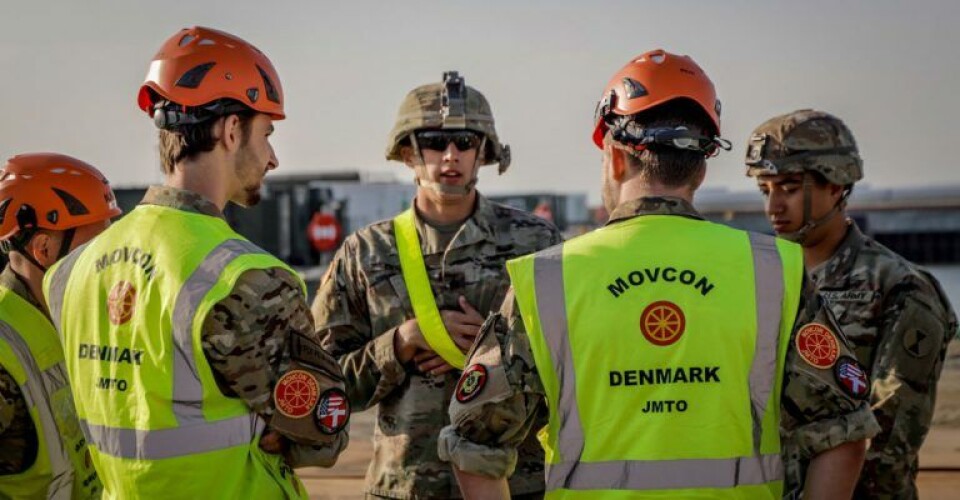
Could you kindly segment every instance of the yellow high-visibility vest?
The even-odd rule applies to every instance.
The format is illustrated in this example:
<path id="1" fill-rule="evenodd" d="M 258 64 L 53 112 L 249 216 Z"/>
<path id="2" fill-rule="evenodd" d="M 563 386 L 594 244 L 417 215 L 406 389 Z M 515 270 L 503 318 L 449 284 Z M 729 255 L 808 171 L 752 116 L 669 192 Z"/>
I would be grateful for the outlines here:
<path id="1" fill-rule="evenodd" d="M 551 420 L 541 436 L 546 452 L 548 498 L 780 498 L 783 476 L 778 429 L 783 366 L 800 298 L 803 270 L 802 251 L 796 244 L 700 220 L 651 214 L 615 224 L 547 250 L 508 262 L 508 269 L 547 399 Z"/>
<path id="2" fill-rule="evenodd" d="M 249 269 L 290 268 L 236 233 L 220 218 L 155 205 L 141 205 L 92 241 L 57 264 L 45 277 L 45 291 L 53 319 L 61 331 L 68 369 L 81 423 L 90 441 L 93 456 L 108 496 L 127 498 L 275 498 L 306 497 L 306 490 L 281 456 L 264 453 L 257 445 L 265 423 L 240 399 L 223 396 L 202 350 L 201 331 L 206 316 L 233 288 L 239 277 Z"/>
<path id="3" fill-rule="evenodd" d="M 64 355 L 55 328 L 43 313 L 10 289 L 0 286 L 0 364 L 13 378 L 20 388 L 36 430 L 38 439 L 37 455 L 32 465 L 19 474 L 0 475 L 0 498 L 33 499 L 74 499 L 97 498 L 102 489 L 88 454 L 86 443 L 78 422 L 64 364 Z"/>

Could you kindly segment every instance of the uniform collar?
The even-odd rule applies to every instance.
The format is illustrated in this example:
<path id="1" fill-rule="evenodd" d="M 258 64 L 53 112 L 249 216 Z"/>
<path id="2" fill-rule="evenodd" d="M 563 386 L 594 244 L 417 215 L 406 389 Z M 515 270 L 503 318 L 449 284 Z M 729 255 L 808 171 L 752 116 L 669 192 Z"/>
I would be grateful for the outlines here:
<path id="1" fill-rule="evenodd" d="M 448 250 L 476 244 L 485 241 L 496 242 L 496 231 L 495 226 L 496 214 L 492 203 L 478 192 L 476 199 L 476 205 L 473 212 L 464 222 L 447 248 L 440 246 L 441 239 L 436 229 L 425 222 L 418 212 L 414 209 L 417 228 L 422 240 L 423 255 L 429 255 L 443 253 Z"/>
<path id="2" fill-rule="evenodd" d="M 10 290 L 15 294 L 29 303 L 40 311 L 45 310 L 42 306 L 35 298 L 30 291 L 26 283 L 13 271 L 12 267 L 8 264 L 4 270 L 0 274 L 0 286 Z"/>
<path id="3" fill-rule="evenodd" d="M 811 269 L 809 273 L 817 284 L 823 288 L 842 283 L 850 273 L 866 240 L 865 236 L 853 220 L 847 219 L 848 231 L 834 253 L 828 260 Z"/>
<path id="4" fill-rule="evenodd" d="M 195 192 L 168 186 L 150 186 L 140 204 L 143 205 L 154 205 L 172 208 L 184 211 L 197 213 L 223 219 L 224 216 L 221 210 L 212 202 L 203 196 Z"/>
<path id="5" fill-rule="evenodd" d="M 682 198 L 669 196 L 647 196 L 626 201 L 617 206 L 610 215 L 607 225 L 643 215 L 671 215 L 680 216 L 703 220 L 703 218 L 697 211 L 692 204 Z"/>

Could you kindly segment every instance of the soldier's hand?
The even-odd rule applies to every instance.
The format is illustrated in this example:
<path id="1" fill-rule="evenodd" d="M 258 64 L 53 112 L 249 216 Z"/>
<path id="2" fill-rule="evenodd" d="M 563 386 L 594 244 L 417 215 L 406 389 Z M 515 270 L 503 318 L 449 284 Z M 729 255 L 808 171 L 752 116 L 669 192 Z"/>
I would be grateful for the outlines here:
<path id="1" fill-rule="evenodd" d="M 459 301 L 462 311 L 448 310 L 441 311 L 441 316 L 447 330 L 455 344 L 465 353 L 471 348 L 476 337 L 478 335 L 485 318 L 467 301 L 465 297 L 460 296 Z"/>
<path id="2" fill-rule="evenodd" d="M 410 319 L 401 324 L 394 334 L 394 348 L 395 354 L 400 363 L 405 364 L 411 360 L 420 351 L 432 351 L 431 347 L 427 343 L 420 330 L 416 319 Z"/>
<path id="3" fill-rule="evenodd" d="M 456 369 L 448 363 L 439 355 L 432 351 L 421 351 L 413 358 L 418 370 L 425 375 L 438 376 Z"/>
<path id="4" fill-rule="evenodd" d="M 287 444 L 285 438 L 280 434 L 272 430 L 268 430 L 260 437 L 259 446 L 264 452 L 272 454 L 280 454 L 284 453 Z"/>
<path id="5" fill-rule="evenodd" d="M 461 351 L 466 352 L 470 349 L 484 321 L 484 317 L 461 295 L 458 301 L 463 311 L 449 310 L 440 311 L 441 317 L 445 327 L 451 338 Z M 426 341 L 415 319 L 410 319 L 401 324 L 394 335 L 394 351 L 399 361 L 404 364 L 423 352 L 437 356 L 432 348 Z"/>

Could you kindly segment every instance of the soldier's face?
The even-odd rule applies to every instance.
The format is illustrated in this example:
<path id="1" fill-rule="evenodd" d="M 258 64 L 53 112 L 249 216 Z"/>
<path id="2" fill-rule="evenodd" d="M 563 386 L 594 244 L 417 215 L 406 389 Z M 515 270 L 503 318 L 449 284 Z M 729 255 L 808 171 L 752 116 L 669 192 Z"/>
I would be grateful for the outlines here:
<path id="1" fill-rule="evenodd" d="M 465 149 L 461 151 L 455 143 L 451 141 L 442 150 L 434 149 L 421 145 L 420 149 L 422 164 L 417 164 L 412 154 L 412 149 L 408 148 L 404 154 L 408 165 L 413 167 L 421 185 L 433 183 L 454 188 L 464 188 L 474 184 L 479 166 L 477 162 L 478 156 L 478 148 L 474 147 Z M 434 197 L 443 202 L 467 199 L 471 193 L 459 194 L 442 193 L 432 189 L 421 190 L 425 196 Z"/>
<path id="2" fill-rule="evenodd" d="M 431 180 L 445 185 L 458 186 L 464 186 L 475 177 L 477 169 L 476 161 L 478 152 L 476 148 L 461 151 L 451 142 L 443 151 L 428 149 L 421 149 L 424 165 Z"/>
<path id="3" fill-rule="evenodd" d="M 236 160 L 236 186 L 230 200 L 237 204 L 246 207 L 254 206 L 259 202 L 261 197 L 260 193 L 264 177 L 268 171 L 277 168 L 279 163 L 270 141 L 270 137 L 274 131 L 272 120 L 267 114 L 256 114 L 248 125 L 246 136 L 237 152 Z"/>
<path id="4" fill-rule="evenodd" d="M 804 224 L 804 192 L 803 185 L 804 173 L 777 175 L 762 175 L 757 177 L 757 184 L 765 203 L 765 212 L 774 230 L 778 234 L 797 232 Z M 822 217 L 832 210 L 838 200 L 831 185 L 811 182 L 810 188 L 811 208 L 810 220 L 815 220 Z"/>

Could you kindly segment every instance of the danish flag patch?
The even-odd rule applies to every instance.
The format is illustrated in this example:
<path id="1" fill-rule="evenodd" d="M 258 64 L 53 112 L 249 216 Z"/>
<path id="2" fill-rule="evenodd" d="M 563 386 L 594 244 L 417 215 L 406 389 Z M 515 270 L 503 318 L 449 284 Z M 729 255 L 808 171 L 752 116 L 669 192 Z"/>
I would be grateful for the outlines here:
<path id="1" fill-rule="evenodd" d="M 349 421 L 350 413 L 350 407 L 348 398 L 342 390 L 336 388 L 332 388 L 324 392 L 316 409 L 315 414 L 315 420 L 318 428 L 325 434 L 335 434 L 342 430 Z"/>
<path id="2" fill-rule="evenodd" d="M 869 393 L 870 386 L 868 377 L 857 361 L 850 357 L 842 356 L 835 365 L 834 370 L 835 375 L 838 382 L 845 391 L 851 396 L 858 399 L 864 399 Z"/>

